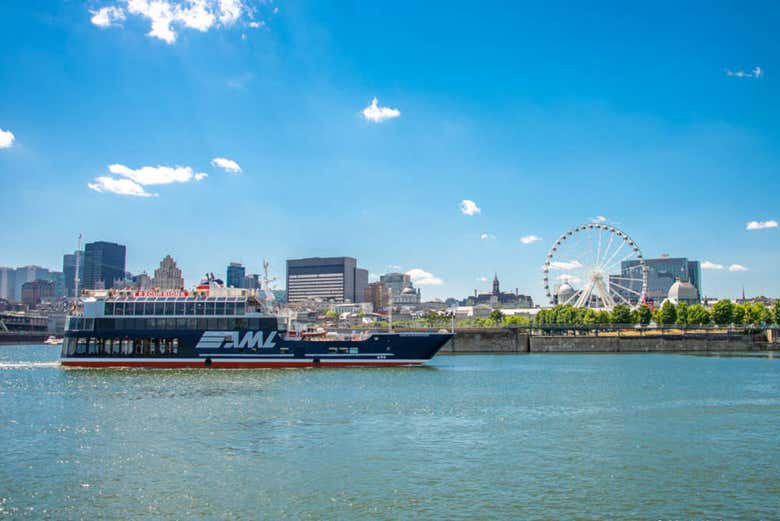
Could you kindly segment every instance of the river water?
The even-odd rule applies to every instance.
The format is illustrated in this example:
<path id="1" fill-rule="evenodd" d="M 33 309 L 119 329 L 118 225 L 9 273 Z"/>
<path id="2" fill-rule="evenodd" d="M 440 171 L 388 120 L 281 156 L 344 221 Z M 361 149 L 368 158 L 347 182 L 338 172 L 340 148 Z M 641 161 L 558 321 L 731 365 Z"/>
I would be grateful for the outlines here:
<path id="1" fill-rule="evenodd" d="M 62 369 L 56 364 L 59 347 L 0 347 L 0 518 L 58 519 L 554 519 L 780 519 L 780 359 L 657 355 L 547 355 L 437 356 L 429 368 L 269 370 L 197 370 L 179 371 Z"/>

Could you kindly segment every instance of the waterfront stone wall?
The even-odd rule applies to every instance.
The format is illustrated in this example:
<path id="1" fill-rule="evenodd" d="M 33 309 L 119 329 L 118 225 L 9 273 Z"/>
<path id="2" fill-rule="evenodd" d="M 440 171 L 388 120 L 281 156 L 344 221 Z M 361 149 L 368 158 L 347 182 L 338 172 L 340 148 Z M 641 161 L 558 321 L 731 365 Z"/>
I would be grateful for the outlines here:
<path id="1" fill-rule="evenodd" d="M 456 331 L 455 337 L 446 344 L 439 352 L 446 353 L 529 353 L 529 335 L 522 330 L 506 328 L 481 328 L 469 330 Z"/>
<path id="2" fill-rule="evenodd" d="M 729 336 L 723 335 L 719 337 L 695 337 L 691 336 L 663 337 L 598 337 L 582 336 L 578 337 L 570 336 L 536 336 L 531 338 L 531 352 L 542 353 L 632 353 L 655 352 L 739 352 L 765 350 L 765 343 L 755 341 L 751 335 Z"/>
<path id="3" fill-rule="evenodd" d="M 441 353 L 469 353 L 474 354 L 515 353 L 637 353 L 650 352 L 732 352 L 763 351 L 777 349 L 777 344 L 772 345 L 759 335 L 694 335 L 598 336 L 530 336 L 526 331 L 511 328 L 457 330 L 455 337 L 442 348 Z"/>

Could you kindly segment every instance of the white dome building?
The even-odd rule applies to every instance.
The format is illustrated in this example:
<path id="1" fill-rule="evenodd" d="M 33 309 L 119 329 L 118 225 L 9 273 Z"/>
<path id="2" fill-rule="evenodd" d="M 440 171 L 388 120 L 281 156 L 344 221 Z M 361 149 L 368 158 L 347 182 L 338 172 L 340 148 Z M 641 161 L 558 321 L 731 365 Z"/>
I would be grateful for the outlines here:
<path id="1" fill-rule="evenodd" d="M 556 291 L 556 304 L 563 304 L 567 302 L 575 293 L 574 288 L 567 282 L 565 282 L 559 286 Z"/>
<path id="2" fill-rule="evenodd" d="M 667 299 L 674 304 L 684 303 L 689 305 L 698 304 L 700 300 L 697 288 L 692 284 L 690 282 L 677 280 L 670 288 L 668 292 Z"/>

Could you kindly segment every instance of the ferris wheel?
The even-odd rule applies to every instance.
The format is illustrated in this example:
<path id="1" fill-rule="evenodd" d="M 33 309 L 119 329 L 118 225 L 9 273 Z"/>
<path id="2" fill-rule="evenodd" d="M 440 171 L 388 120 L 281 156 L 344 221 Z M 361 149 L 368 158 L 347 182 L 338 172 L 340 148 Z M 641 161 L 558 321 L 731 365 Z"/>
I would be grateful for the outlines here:
<path id="1" fill-rule="evenodd" d="M 647 293 L 647 266 L 638 245 L 626 233 L 614 226 L 601 223 L 588 223 L 571 228 L 559 237 L 548 252 L 543 270 L 545 292 L 551 304 L 568 304 L 572 306 L 611 309 L 617 304 L 636 306 L 644 301 Z"/>

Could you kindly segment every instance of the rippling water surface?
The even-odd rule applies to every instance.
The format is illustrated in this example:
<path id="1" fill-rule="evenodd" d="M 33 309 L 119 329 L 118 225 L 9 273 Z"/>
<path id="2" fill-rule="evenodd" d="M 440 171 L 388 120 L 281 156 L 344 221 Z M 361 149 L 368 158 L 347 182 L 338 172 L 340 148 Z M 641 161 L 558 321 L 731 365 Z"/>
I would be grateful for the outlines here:
<path id="1" fill-rule="evenodd" d="M 220 371 L 66 370 L 57 366 L 58 347 L 0 347 L 0 517 L 39 519 L 364 519 L 695 519 L 780 519 L 780 359 L 732 358 L 649 355 L 438 356 L 430 368 Z"/>

